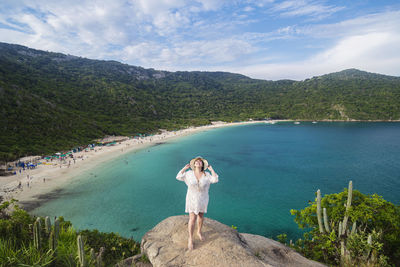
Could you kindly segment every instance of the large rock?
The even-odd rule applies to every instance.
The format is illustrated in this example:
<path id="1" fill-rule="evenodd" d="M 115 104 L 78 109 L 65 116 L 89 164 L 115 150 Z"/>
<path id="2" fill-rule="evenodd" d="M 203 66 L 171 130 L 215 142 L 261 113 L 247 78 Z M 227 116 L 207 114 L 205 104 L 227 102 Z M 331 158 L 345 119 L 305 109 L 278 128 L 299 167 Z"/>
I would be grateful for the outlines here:
<path id="1" fill-rule="evenodd" d="M 143 236 L 141 244 L 141 250 L 146 254 L 153 266 L 256 266 L 294 266 L 298 267 L 303 266 L 326 266 L 317 262 L 309 260 L 305 258 L 293 250 L 276 241 L 257 235 L 239 233 L 230 227 L 209 218 L 204 219 L 202 232 L 205 240 L 201 242 L 194 233 L 194 250 L 191 251 L 187 250 L 188 226 L 188 221 L 189 217 L 187 215 L 170 217 L 161 222 Z"/>

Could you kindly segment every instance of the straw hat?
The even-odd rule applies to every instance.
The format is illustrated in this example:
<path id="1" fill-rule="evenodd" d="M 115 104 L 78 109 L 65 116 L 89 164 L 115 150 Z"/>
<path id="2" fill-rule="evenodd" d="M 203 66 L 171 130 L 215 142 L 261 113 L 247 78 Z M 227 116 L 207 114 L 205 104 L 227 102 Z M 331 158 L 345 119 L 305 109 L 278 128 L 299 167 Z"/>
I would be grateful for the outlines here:
<path id="1" fill-rule="evenodd" d="M 200 156 L 195 157 L 197 158 L 193 158 L 190 162 L 190 166 L 193 171 L 195 167 L 194 163 L 195 165 L 195 161 L 199 159 L 203 161 L 203 168 L 204 166 L 203 170 L 206 170 L 208 167 L 208 161 Z"/>

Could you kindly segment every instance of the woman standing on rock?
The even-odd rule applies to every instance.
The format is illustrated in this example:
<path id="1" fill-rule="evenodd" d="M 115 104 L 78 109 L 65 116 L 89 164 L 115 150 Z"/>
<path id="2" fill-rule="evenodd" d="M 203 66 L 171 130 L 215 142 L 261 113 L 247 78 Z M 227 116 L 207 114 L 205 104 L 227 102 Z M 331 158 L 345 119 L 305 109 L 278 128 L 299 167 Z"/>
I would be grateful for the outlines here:
<path id="1" fill-rule="evenodd" d="M 197 234 L 200 240 L 204 241 L 201 231 L 204 213 L 206 213 L 209 199 L 208 191 L 211 183 L 218 183 L 218 176 L 206 160 L 199 156 L 193 159 L 177 173 L 176 179 L 185 182 L 188 188 L 186 198 L 185 212 L 189 214 L 188 233 L 189 231 L 188 244 L 188 249 L 193 250 L 193 235 L 195 223 L 197 219 Z M 207 169 L 211 171 L 211 175 L 209 172 L 205 172 Z M 186 172 L 190 167 L 192 169 Z"/>

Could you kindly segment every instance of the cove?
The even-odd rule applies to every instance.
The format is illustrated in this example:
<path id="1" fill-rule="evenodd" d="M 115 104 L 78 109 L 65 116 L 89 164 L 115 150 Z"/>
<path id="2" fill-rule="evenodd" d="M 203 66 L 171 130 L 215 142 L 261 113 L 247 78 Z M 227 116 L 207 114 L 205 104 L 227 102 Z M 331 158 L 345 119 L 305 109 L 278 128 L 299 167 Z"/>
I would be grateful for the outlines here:
<path id="1" fill-rule="evenodd" d="M 322 195 L 340 192 L 348 185 L 348 181 L 352 179 L 354 188 L 365 194 L 377 193 L 398 206 L 400 202 L 400 141 L 400 123 L 374 122 L 302 122 L 298 125 L 288 122 L 271 125 L 263 123 L 213 129 L 187 136 L 115 158 L 96 168 L 83 173 L 53 199 L 35 209 L 30 213 L 41 216 L 63 216 L 79 229 L 96 229 L 107 232 L 117 232 L 126 237 L 132 237 L 139 242 L 144 234 L 162 220 L 170 216 L 184 214 L 186 185 L 175 179 L 177 172 L 194 157 L 200 155 L 206 158 L 220 176 L 219 183 L 210 186 L 210 200 L 206 216 L 228 225 L 235 225 L 239 232 L 257 234 L 275 238 L 279 234 L 287 232 L 289 239 L 300 238 L 302 234 L 290 213 L 290 209 L 301 209 L 307 206 L 308 201 L 314 201 L 316 189 L 321 189 Z"/>

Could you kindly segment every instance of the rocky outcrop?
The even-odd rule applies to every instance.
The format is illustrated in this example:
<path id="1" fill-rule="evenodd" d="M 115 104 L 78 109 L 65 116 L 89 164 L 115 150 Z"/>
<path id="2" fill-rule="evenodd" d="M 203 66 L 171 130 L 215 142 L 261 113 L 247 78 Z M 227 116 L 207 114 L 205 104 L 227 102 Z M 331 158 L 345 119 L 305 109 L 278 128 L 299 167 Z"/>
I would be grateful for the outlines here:
<path id="1" fill-rule="evenodd" d="M 141 244 L 142 253 L 145 253 L 153 266 L 256 266 L 294 266 L 298 267 L 303 266 L 326 266 L 317 262 L 306 259 L 298 253 L 278 242 L 261 236 L 256 235 L 239 233 L 235 230 L 217 221 L 207 218 L 204 219 L 202 234 L 206 240 L 200 241 L 195 234 L 193 251 L 187 250 L 187 237 L 188 215 L 169 217 L 161 222 L 143 236 Z"/>

